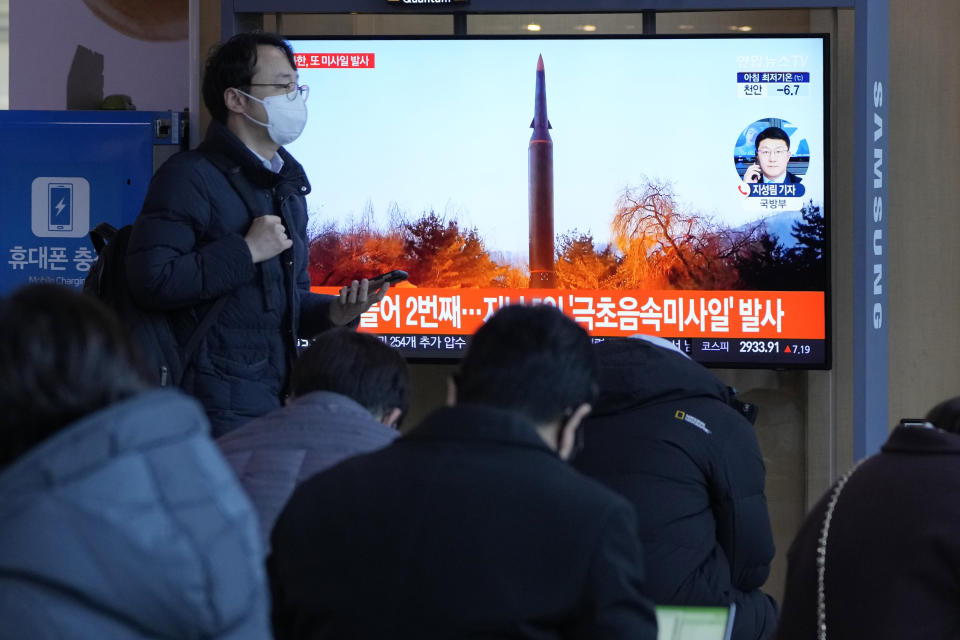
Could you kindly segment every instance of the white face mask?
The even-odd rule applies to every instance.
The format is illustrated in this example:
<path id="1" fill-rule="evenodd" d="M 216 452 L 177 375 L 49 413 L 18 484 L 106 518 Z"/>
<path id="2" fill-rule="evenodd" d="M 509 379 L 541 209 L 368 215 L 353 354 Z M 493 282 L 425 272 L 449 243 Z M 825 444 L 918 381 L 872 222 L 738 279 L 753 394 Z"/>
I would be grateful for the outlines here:
<path id="1" fill-rule="evenodd" d="M 305 126 L 307 119 L 307 110 L 303 94 L 297 88 L 289 94 L 269 96 L 261 100 L 238 89 L 238 91 L 252 100 L 263 104 L 268 118 L 268 122 L 261 122 L 244 113 L 245 117 L 255 123 L 265 127 L 272 141 L 281 146 L 287 145 L 298 138 Z M 292 99 L 288 96 L 296 94 Z"/>

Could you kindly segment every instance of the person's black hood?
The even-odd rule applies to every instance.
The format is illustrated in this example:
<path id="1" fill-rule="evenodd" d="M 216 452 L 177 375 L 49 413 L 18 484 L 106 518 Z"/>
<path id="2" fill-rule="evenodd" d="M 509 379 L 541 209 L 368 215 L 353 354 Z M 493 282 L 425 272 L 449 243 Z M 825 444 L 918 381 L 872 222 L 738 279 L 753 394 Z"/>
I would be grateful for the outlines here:
<path id="1" fill-rule="evenodd" d="M 734 402 L 734 391 L 715 377 L 708 369 L 677 351 L 656 345 L 642 338 L 633 338 L 625 340 L 610 340 L 594 345 L 599 367 L 600 394 L 593 411 L 592 416 L 614 415 L 650 403 L 698 396 L 715 398 L 727 404 Z"/>

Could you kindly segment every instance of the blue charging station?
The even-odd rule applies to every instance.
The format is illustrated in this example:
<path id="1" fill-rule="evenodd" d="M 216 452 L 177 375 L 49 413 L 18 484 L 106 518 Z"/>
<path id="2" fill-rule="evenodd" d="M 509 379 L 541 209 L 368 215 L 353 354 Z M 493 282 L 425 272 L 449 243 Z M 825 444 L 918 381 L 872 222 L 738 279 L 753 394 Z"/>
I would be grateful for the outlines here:
<path id="1" fill-rule="evenodd" d="M 0 111 L 0 148 L 7 150 L 0 157 L 0 296 L 30 282 L 51 282 L 79 288 L 96 256 L 88 234 L 99 222 L 107 222 L 118 228 L 135 220 L 154 170 L 172 154 L 184 147 L 185 119 L 182 112 L 88 111 Z"/>

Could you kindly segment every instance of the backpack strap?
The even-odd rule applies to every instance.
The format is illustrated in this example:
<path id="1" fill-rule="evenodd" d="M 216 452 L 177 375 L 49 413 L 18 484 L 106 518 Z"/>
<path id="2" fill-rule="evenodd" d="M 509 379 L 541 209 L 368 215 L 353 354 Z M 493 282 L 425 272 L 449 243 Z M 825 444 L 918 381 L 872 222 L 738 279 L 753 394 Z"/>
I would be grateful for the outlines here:
<path id="1" fill-rule="evenodd" d="M 104 248 L 117 233 L 117 229 L 107 222 L 100 222 L 88 233 L 96 253 L 99 256 Z"/>
<path id="2" fill-rule="evenodd" d="M 209 330 L 227 301 L 227 296 L 226 294 L 219 297 L 213 305 L 204 316 L 192 333 L 184 349 L 183 358 L 185 372 L 187 366 L 192 360 L 201 340 Z"/>
<path id="3" fill-rule="evenodd" d="M 209 152 L 203 152 L 204 156 L 227 177 L 234 189 L 239 194 L 251 216 L 259 215 L 256 199 L 250 186 L 241 176 L 241 167 L 220 154 Z M 218 298 L 201 320 L 192 333 L 185 346 L 183 356 L 184 372 L 191 361 L 202 339 L 210 329 L 224 306 L 229 294 L 224 294 Z"/>
<path id="4" fill-rule="evenodd" d="M 203 151 L 204 156 L 223 173 L 242 200 L 252 218 L 273 213 L 272 209 L 263 211 L 261 204 L 248 181 L 242 176 L 242 168 L 239 164 L 216 152 Z M 273 310 L 272 300 L 267 293 L 271 285 L 268 273 L 264 268 L 261 272 L 261 286 L 264 293 L 264 305 L 268 311 Z"/>
<path id="5" fill-rule="evenodd" d="M 106 222 L 101 222 L 89 231 L 89 237 L 97 255 L 99 260 L 103 250 L 107 245 L 117 234 L 118 230 L 110 224 Z M 97 270 L 93 279 L 85 279 L 83 288 L 84 292 L 91 293 L 97 297 L 102 299 L 104 290 L 104 273 L 102 268 Z"/>

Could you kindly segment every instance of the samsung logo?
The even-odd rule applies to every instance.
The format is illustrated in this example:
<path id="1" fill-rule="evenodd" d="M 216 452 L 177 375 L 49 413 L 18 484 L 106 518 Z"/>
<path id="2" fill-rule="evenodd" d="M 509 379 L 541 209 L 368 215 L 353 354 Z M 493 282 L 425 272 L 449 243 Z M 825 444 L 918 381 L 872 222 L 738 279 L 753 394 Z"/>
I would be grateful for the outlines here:
<path id="1" fill-rule="evenodd" d="M 878 110 L 883 106 L 883 84 L 877 80 L 873 87 L 874 126 L 873 173 L 873 181 L 874 195 L 872 207 L 874 212 L 872 217 L 874 225 L 872 242 L 874 260 L 873 269 L 873 282 L 872 293 L 874 298 L 873 311 L 873 328 L 877 330 L 883 327 L 883 264 L 882 260 L 883 250 L 883 236 L 881 223 L 883 219 L 883 150 L 881 142 L 883 135 L 883 122 Z"/>

